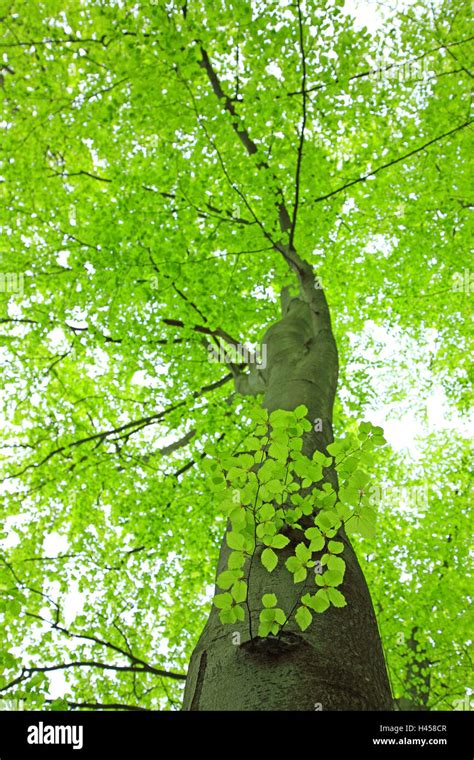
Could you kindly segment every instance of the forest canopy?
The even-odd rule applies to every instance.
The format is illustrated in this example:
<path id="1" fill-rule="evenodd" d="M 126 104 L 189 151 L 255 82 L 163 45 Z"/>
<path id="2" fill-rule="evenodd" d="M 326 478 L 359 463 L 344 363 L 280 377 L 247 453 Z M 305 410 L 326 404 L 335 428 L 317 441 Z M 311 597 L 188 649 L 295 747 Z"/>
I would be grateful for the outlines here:
<path id="1" fill-rule="evenodd" d="M 371 593 L 396 706 L 413 709 L 469 709 L 472 690 L 472 520 L 470 508 L 470 320 L 474 283 L 469 263 L 472 130 L 469 93 L 473 79 L 471 3 L 464 0 L 370 5 L 377 22 L 370 28 L 340 0 L 213 0 L 145 1 L 107 0 L 1 0 L 0 80 L 2 97 L 0 307 L 2 521 L 0 527 L 0 697 L 36 709 L 179 709 L 189 658 L 211 608 L 219 547 L 228 520 L 212 489 L 213 462 L 244 450 L 261 408 L 261 397 L 241 392 L 254 356 L 264 361 L 263 335 L 280 318 L 282 293 L 296 298 L 299 284 L 280 241 L 295 248 L 313 270 L 329 304 L 339 359 L 339 376 L 333 422 L 335 442 L 351 439 L 365 422 L 372 423 L 381 443 L 372 453 L 370 484 L 375 521 L 350 535 Z"/>

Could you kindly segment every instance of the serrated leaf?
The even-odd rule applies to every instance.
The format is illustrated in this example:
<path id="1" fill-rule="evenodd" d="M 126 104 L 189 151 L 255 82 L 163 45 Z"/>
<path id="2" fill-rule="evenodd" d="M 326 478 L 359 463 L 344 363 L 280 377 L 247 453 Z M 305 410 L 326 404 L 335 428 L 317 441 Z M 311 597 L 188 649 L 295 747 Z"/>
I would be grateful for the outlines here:
<path id="1" fill-rule="evenodd" d="M 338 554 L 342 553 L 344 549 L 344 545 L 343 543 L 338 541 L 330 540 L 328 543 L 328 551 L 332 553 L 333 554 Z"/>
<path id="2" fill-rule="evenodd" d="M 227 544 L 231 549 L 238 550 L 243 550 L 245 541 L 243 534 L 232 531 L 227 533 L 226 538 Z"/>
<path id="3" fill-rule="evenodd" d="M 304 563 L 311 559 L 311 552 L 308 547 L 306 547 L 304 543 L 299 543 L 296 547 L 295 554 L 300 561 Z"/>
<path id="4" fill-rule="evenodd" d="M 301 561 L 295 556 L 291 556 L 285 561 L 285 565 L 288 570 L 293 573 L 301 569 L 302 565 Z"/>
<path id="5" fill-rule="evenodd" d="M 237 569 L 241 569 L 245 561 L 245 556 L 243 552 L 238 551 L 234 551 L 229 554 L 228 560 L 228 566 L 230 570 Z"/>
<path id="6" fill-rule="evenodd" d="M 270 545 L 274 548 L 279 549 L 281 549 L 285 547 L 289 544 L 290 540 L 289 538 L 281 534 L 278 534 L 273 537 L 272 537 Z"/>
<path id="7" fill-rule="evenodd" d="M 297 611 L 295 616 L 297 624 L 302 631 L 304 631 L 308 628 L 312 621 L 312 616 L 308 608 L 304 606 L 300 606 Z"/>
<path id="8" fill-rule="evenodd" d="M 283 610 L 279 608 L 275 608 L 275 621 L 280 625 L 281 625 L 285 624 L 286 620 L 286 616 Z"/>
<path id="9" fill-rule="evenodd" d="M 264 607 L 266 608 L 270 608 L 274 607 L 277 603 L 277 598 L 275 594 L 271 593 L 269 594 L 264 594 L 262 598 L 262 602 Z"/>
<path id="10" fill-rule="evenodd" d="M 265 608 L 261 610 L 260 615 L 260 620 L 263 622 L 271 623 L 275 620 L 276 614 L 276 609 L 274 608 Z"/>
<path id="11" fill-rule="evenodd" d="M 231 607 L 233 603 L 233 599 L 230 593 L 225 593 L 221 594 L 215 594 L 213 601 L 214 605 L 219 609 L 223 609 Z"/>
<path id="12" fill-rule="evenodd" d="M 231 593 L 234 599 L 238 604 L 246 600 L 247 596 L 247 584 L 245 580 L 239 580 L 232 586 Z"/>
<path id="13" fill-rule="evenodd" d="M 235 622 L 237 618 L 236 613 L 234 608 L 225 608 L 220 610 L 219 617 L 221 623 L 226 624 L 231 624 Z"/>
<path id="14" fill-rule="evenodd" d="M 310 597 L 310 599 L 307 603 L 309 607 L 318 613 L 322 613 L 328 609 L 330 605 L 328 594 L 326 589 L 319 589 L 314 596 Z"/>
<path id="15" fill-rule="evenodd" d="M 294 411 L 294 413 L 297 419 L 301 419 L 307 416 L 308 412 L 307 406 L 303 405 L 299 405 Z"/>
<path id="16" fill-rule="evenodd" d="M 240 570 L 232 569 L 234 570 L 226 570 L 220 573 L 217 579 L 217 583 L 218 587 L 225 590 L 229 589 L 240 576 Z"/>
<path id="17" fill-rule="evenodd" d="M 258 512 L 258 516 L 261 521 L 264 522 L 272 519 L 275 513 L 275 509 L 272 504 L 266 503 L 261 506 Z"/>
<path id="18" fill-rule="evenodd" d="M 293 581 L 294 579 L 294 583 L 298 583 L 306 579 L 307 575 L 307 571 L 304 567 L 300 567 L 299 569 L 295 571 Z"/>
<path id="19" fill-rule="evenodd" d="M 274 551 L 270 548 L 266 548 L 262 553 L 261 557 L 261 561 L 263 565 L 267 570 L 268 572 L 272 572 L 275 568 L 277 566 L 278 560 L 277 556 Z"/>
<path id="20" fill-rule="evenodd" d="M 334 588 L 327 588 L 327 594 L 330 601 L 334 606 L 340 608 L 346 606 L 347 603 L 344 596 L 338 589 Z"/>

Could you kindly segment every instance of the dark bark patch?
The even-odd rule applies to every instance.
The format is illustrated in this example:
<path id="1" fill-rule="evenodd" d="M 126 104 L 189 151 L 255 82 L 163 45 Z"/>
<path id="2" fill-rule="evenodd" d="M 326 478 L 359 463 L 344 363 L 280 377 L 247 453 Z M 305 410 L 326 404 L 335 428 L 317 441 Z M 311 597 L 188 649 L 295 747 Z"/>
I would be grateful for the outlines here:
<path id="1" fill-rule="evenodd" d="M 243 643 L 240 648 L 251 655 L 260 657 L 264 656 L 277 657 L 285 656 L 291 651 L 293 651 L 303 643 L 301 637 L 293 633 L 284 631 L 278 636 L 256 637 Z"/>
<path id="2" fill-rule="evenodd" d="M 191 705 L 190 710 L 193 711 L 199 711 L 199 704 L 204 681 L 207 665 L 207 655 L 206 651 L 203 651 L 200 660 L 198 676 L 196 686 Z"/>

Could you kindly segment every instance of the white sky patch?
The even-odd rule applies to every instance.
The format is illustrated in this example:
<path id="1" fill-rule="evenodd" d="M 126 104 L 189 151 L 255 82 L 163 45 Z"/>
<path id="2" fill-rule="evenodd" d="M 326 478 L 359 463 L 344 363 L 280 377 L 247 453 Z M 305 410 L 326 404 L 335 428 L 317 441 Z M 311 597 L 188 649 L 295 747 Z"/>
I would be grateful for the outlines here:
<path id="1" fill-rule="evenodd" d="M 276 61 L 271 61 L 265 68 L 266 73 L 276 78 L 280 81 L 282 81 L 284 77 L 283 78 L 283 73 L 280 67 Z"/>
<path id="2" fill-rule="evenodd" d="M 61 327 L 56 327 L 48 333 L 47 338 L 51 345 L 55 349 L 63 349 L 68 347 L 68 343 L 66 340 L 64 332 Z"/>
<path id="3" fill-rule="evenodd" d="M 93 379 L 98 377 L 104 374 L 108 371 L 110 361 L 109 356 L 106 351 L 97 346 L 94 350 L 94 362 L 86 365 L 87 369 L 87 373 L 89 377 Z"/>
<path id="4" fill-rule="evenodd" d="M 368 321 L 361 336 L 353 336 L 358 353 L 362 352 L 364 359 L 348 364 L 348 371 L 363 368 L 368 371 L 372 388 L 377 391 L 377 396 L 384 397 L 387 392 L 387 383 L 395 379 L 389 369 L 394 366 L 400 373 L 400 381 L 406 388 L 406 395 L 404 399 L 378 405 L 369 405 L 364 416 L 371 422 L 382 427 L 387 441 L 397 451 L 407 450 L 415 461 L 423 455 L 419 442 L 430 433 L 450 429 L 467 438 L 471 435 L 474 428 L 474 411 L 469 415 L 461 416 L 448 402 L 443 388 L 435 382 L 429 367 L 429 358 L 435 351 L 437 330 L 426 331 L 426 344 L 415 354 L 410 347 L 411 339 L 397 332 L 391 332 L 384 327 Z M 397 367 L 397 356 L 403 357 L 404 369 Z M 378 361 L 383 363 L 382 369 L 378 366 L 371 370 L 370 365 Z M 403 378 L 408 375 L 411 381 L 411 386 L 405 383 Z M 430 390 L 425 392 L 428 385 Z"/>
<path id="5" fill-rule="evenodd" d="M 73 581 L 69 585 L 70 589 L 66 595 L 65 595 L 62 600 L 64 620 L 66 626 L 70 626 L 76 617 L 78 615 L 82 614 L 84 608 L 85 598 L 83 594 L 79 590 L 78 583 Z"/>
<path id="6" fill-rule="evenodd" d="M 152 376 L 144 370 L 137 370 L 133 375 L 130 381 L 131 385 L 135 385 L 144 387 L 159 388 L 162 384 L 156 376 Z M 169 370 L 169 364 L 164 364 L 158 365 L 158 364 L 154 367 L 156 375 L 165 375 Z"/>
<path id="7" fill-rule="evenodd" d="M 65 268 L 70 268 L 68 262 L 69 257 L 71 253 L 71 251 L 67 250 L 61 250 L 58 254 L 56 260 L 59 265 Z"/>
<path id="8" fill-rule="evenodd" d="M 365 26 L 369 32 L 376 33 L 383 27 L 384 21 L 384 13 L 382 4 L 377 0 L 346 0 L 343 11 L 346 15 L 351 15 L 354 20 L 356 29 L 361 29 Z M 399 0 L 392 0 L 390 11 L 401 10 L 409 5 L 414 4 L 415 0 L 406 0 L 404 3 Z"/>
<path id="9" fill-rule="evenodd" d="M 46 556 L 55 556 L 67 552 L 69 545 L 67 537 L 55 531 L 45 536 L 43 543 L 43 550 Z"/>

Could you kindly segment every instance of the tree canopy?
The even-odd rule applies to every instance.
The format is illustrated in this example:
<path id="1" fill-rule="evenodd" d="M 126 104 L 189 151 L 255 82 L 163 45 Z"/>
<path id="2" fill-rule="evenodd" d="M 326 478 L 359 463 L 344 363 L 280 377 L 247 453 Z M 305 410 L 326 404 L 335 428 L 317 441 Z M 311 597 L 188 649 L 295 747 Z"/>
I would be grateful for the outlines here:
<path id="1" fill-rule="evenodd" d="M 248 438 L 259 400 L 234 388 L 235 361 L 215 361 L 208 347 L 257 349 L 267 328 L 279 318 L 281 290 L 296 288 L 294 273 L 273 243 L 281 236 L 279 198 L 290 212 L 292 241 L 319 278 L 329 303 L 341 364 L 334 423 L 336 441 L 355 430 L 364 419 L 412 417 L 420 431 L 415 456 L 393 437 L 373 455 L 378 527 L 354 538 L 376 607 L 393 693 L 400 703 L 447 710 L 465 703 L 473 683 L 468 611 L 472 598 L 472 521 L 469 510 L 469 442 L 462 429 L 470 411 L 469 314 L 473 287 L 470 269 L 470 86 L 473 75 L 470 3 L 465 0 L 418 3 L 387 11 L 384 23 L 370 33 L 336 0 L 214 0 L 137 2 L 122 0 L 3 0 L 2 7 L 1 273 L 0 290 L 3 516 L 0 534 L 1 697 L 26 700 L 28 708 L 59 707 L 178 709 L 188 660 L 210 607 L 219 543 L 227 521 L 210 488 L 210 460 L 237 451 Z M 435 388 L 445 397 L 444 425 L 429 427 L 426 406 Z M 51 694 L 49 675 L 64 672 L 64 701 Z"/>

